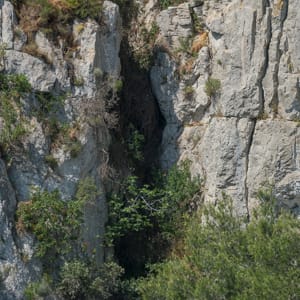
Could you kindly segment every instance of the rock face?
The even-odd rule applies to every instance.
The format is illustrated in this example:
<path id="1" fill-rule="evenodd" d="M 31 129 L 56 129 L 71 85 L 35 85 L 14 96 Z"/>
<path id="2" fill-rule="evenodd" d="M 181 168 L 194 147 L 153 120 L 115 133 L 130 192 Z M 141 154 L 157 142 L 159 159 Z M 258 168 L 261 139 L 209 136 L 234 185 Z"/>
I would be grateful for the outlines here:
<path id="1" fill-rule="evenodd" d="M 199 174 L 205 181 L 206 199 L 210 201 L 219 199 L 222 191 L 232 197 L 240 214 L 247 214 L 255 204 L 255 195 L 258 189 L 267 182 L 274 185 L 275 193 L 283 204 L 299 212 L 300 183 L 299 162 L 299 137 L 298 126 L 300 109 L 299 76 L 300 63 L 298 50 L 300 40 L 297 34 L 300 24 L 299 9 L 300 1 L 262 1 L 240 0 L 226 1 L 189 1 L 176 7 L 170 7 L 155 17 L 160 30 L 159 41 L 167 42 L 168 51 L 158 53 L 155 65 L 151 70 L 151 75 L 153 90 L 166 120 L 161 152 L 161 164 L 168 169 L 176 160 L 191 159 L 193 174 Z M 201 24 L 200 36 L 194 38 L 193 47 L 199 40 L 198 47 L 191 58 L 188 47 L 178 56 L 178 41 L 188 38 L 196 24 Z M 208 78 L 215 79 L 220 86 L 213 94 L 206 93 Z M 206 32 L 208 40 L 200 45 L 202 32 Z M 176 15 L 180 10 L 180 16 Z"/>
<path id="2" fill-rule="evenodd" d="M 158 27 L 159 33 L 155 50 L 155 62 L 150 71 L 152 90 L 166 123 L 160 150 L 160 160 L 162 167 L 167 169 L 177 162 L 190 159 L 192 175 L 200 175 L 204 181 L 206 201 L 218 201 L 224 192 L 233 199 L 237 212 L 242 215 L 251 215 L 251 209 L 257 204 L 255 194 L 267 182 L 273 185 L 275 193 L 281 204 L 300 214 L 300 85 L 299 81 L 300 67 L 300 0 L 265 0 L 261 1 L 245 0 L 191 0 L 158 12 L 157 0 L 137 1 L 142 7 L 133 31 L 145 30 Z M 104 176 L 112 138 L 104 114 L 100 88 L 119 81 L 121 68 L 119 56 L 122 29 L 118 6 L 108 1 L 104 1 L 102 23 L 75 20 L 72 26 L 73 45 L 67 54 L 64 39 L 50 41 L 41 30 L 34 35 L 35 51 L 25 51 L 28 37 L 19 26 L 12 3 L 0 0 L 0 44 L 5 53 L 0 56 L 0 71 L 10 74 L 25 74 L 34 90 L 22 99 L 26 121 L 26 133 L 21 140 L 20 150 L 0 157 L 0 272 L 1 276 L 0 299 L 22 299 L 24 289 L 29 282 L 39 279 L 42 273 L 42 263 L 33 255 L 36 242 L 29 234 L 18 235 L 15 224 L 15 213 L 19 202 L 29 200 L 32 186 L 51 191 L 57 188 L 66 202 L 71 200 L 81 179 L 93 177 L 100 195 L 85 207 L 85 218 L 83 236 L 88 254 L 95 257 L 96 263 L 101 264 L 105 253 L 102 245 L 106 212 Z M 39 107 L 38 97 L 50 95 L 64 96 L 63 105 L 53 114 L 60 122 L 68 125 L 68 136 L 51 141 L 48 127 L 39 116 L 30 113 Z M 3 121 L 0 116 L 0 136 L 4 129 Z M 134 44 L 134 37 L 128 37 L 128 43 Z M 76 147 L 68 141 L 76 139 Z"/>
<path id="3" fill-rule="evenodd" d="M 18 235 L 14 225 L 16 208 L 19 202 L 29 200 L 32 187 L 50 190 L 58 189 L 63 198 L 68 201 L 74 196 L 79 180 L 92 176 L 100 193 L 95 202 L 86 206 L 83 235 L 88 253 L 94 256 L 97 264 L 103 261 L 104 251 L 102 243 L 106 218 L 105 190 L 101 169 L 107 161 L 107 153 L 111 138 L 102 115 L 98 116 L 100 121 L 91 125 L 90 114 L 86 110 L 96 109 L 103 104 L 97 97 L 97 84 L 101 84 L 104 77 L 117 80 L 120 73 L 119 49 L 121 38 L 121 22 L 118 5 L 105 0 L 103 7 L 104 12 L 103 25 L 91 20 L 79 24 L 75 21 L 73 31 L 77 47 L 73 52 L 72 65 L 70 67 L 70 59 L 64 55 L 63 40 L 56 44 L 48 40 L 42 32 L 37 32 L 35 39 L 36 47 L 42 58 L 26 53 L 22 50 L 27 37 L 18 26 L 12 4 L 7 1 L 0 1 L 1 28 L 0 43 L 6 48 L 3 60 L 4 72 L 14 74 L 25 74 L 34 91 L 22 100 L 28 113 L 36 107 L 36 96 L 40 93 L 64 95 L 64 102 L 62 108 L 55 116 L 62 122 L 67 124 L 76 138 L 78 147 L 75 154 L 65 143 L 64 139 L 55 145 L 50 141 L 46 126 L 38 116 L 31 116 L 27 121 L 27 133 L 22 139 L 21 151 L 14 152 L 10 161 L 5 163 L 0 158 L 0 231 L 1 235 L 0 256 L 1 285 L 0 292 L 0 299 L 23 299 L 23 291 L 28 283 L 38 279 L 41 274 L 41 264 L 33 255 L 35 244 L 32 236 Z M 51 166 L 47 157 L 51 157 L 55 164 Z"/>

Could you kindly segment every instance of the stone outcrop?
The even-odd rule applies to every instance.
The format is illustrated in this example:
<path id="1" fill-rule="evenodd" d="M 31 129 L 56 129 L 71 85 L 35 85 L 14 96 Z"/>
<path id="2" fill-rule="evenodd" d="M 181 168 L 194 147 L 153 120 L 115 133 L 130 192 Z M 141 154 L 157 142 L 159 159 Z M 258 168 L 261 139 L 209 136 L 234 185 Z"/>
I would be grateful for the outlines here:
<path id="1" fill-rule="evenodd" d="M 300 64 L 298 47 L 299 39 L 296 33 L 299 29 L 300 21 L 298 10 L 299 1 L 267 1 L 235 0 L 231 1 L 189 1 L 176 7 L 170 7 L 155 18 L 160 29 L 159 41 L 167 41 L 169 49 L 158 54 L 155 65 L 151 70 L 153 90 L 167 123 L 164 132 L 161 153 L 161 164 L 168 169 L 176 160 L 191 159 L 193 175 L 199 174 L 205 181 L 206 199 L 210 201 L 220 199 L 222 191 L 232 197 L 240 214 L 247 214 L 256 203 L 255 196 L 258 189 L 268 182 L 274 186 L 276 195 L 283 204 L 299 212 L 299 186 L 300 182 L 298 160 L 298 125 L 300 108 L 299 103 L 299 70 Z M 202 25 L 202 31 L 208 32 L 208 43 L 199 46 L 197 56 L 189 61 L 189 54 L 182 52 L 179 61 L 174 54 L 178 48 L 178 40 L 188 38 L 191 28 L 196 25 L 195 20 Z M 213 95 L 208 96 L 205 92 L 208 77 L 219 81 L 221 88 Z M 177 76 L 183 66 L 188 71 Z M 175 11 L 180 11 L 182 15 L 174 17 Z"/>
<path id="2" fill-rule="evenodd" d="M 91 110 L 103 106 L 103 99 L 97 97 L 97 87 L 106 77 L 116 81 L 120 74 L 119 52 L 121 37 L 121 22 L 118 6 L 106 0 L 103 5 L 104 15 L 102 26 L 91 20 L 82 23 L 74 22 L 73 33 L 77 47 L 74 51 L 71 59 L 65 56 L 63 39 L 55 44 L 46 38 L 42 32 L 36 32 L 35 41 L 39 57 L 23 52 L 26 36 L 18 26 L 12 5 L 8 0 L 1 3 L 1 28 L 0 43 L 6 48 L 3 63 L 5 73 L 24 74 L 32 86 L 33 92 L 22 100 L 28 113 L 36 107 L 35 94 L 42 92 L 65 96 L 63 107 L 56 116 L 61 122 L 66 123 L 72 128 L 80 146 L 74 156 L 64 144 L 64 140 L 53 146 L 46 131 L 47 129 L 38 116 L 27 117 L 27 133 L 22 139 L 21 151 L 15 151 L 9 163 L 0 160 L 0 230 L 1 234 L 0 257 L 1 284 L 0 299 L 23 299 L 23 291 L 28 283 L 39 279 L 42 271 L 41 264 L 33 255 L 35 241 L 31 235 L 19 235 L 14 225 L 16 208 L 19 202 L 29 200 L 32 187 L 50 190 L 58 189 L 62 197 L 68 202 L 74 195 L 79 181 L 87 177 L 93 177 L 100 195 L 85 207 L 85 217 L 83 236 L 88 253 L 94 257 L 96 262 L 100 264 L 103 260 L 104 252 L 103 246 L 104 226 L 107 218 L 102 168 L 107 161 L 107 154 L 111 139 L 108 129 L 101 116 L 96 124 L 92 125 L 90 119 Z M 46 161 L 50 155 L 56 163 L 55 168 Z M 18 32 L 16 37 L 16 27 Z"/>
<path id="3" fill-rule="evenodd" d="M 221 200 L 223 192 L 232 198 L 237 212 L 242 215 L 251 215 L 251 210 L 257 205 L 256 192 L 267 183 L 273 185 L 275 193 L 281 204 L 300 214 L 300 86 L 299 82 L 300 62 L 300 14 L 299 10 L 300 0 L 268 0 L 263 1 L 243 0 L 193 0 L 159 11 L 156 0 L 136 1 L 142 6 L 138 16 L 131 28 L 133 35 L 128 37 L 128 43 L 135 50 L 139 49 L 144 30 L 159 29 L 155 50 L 155 62 L 149 73 L 153 94 L 157 100 L 165 123 L 160 151 L 161 166 L 166 169 L 183 160 L 191 160 L 191 173 L 204 179 L 205 201 L 215 202 Z M 10 74 L 25 74 L 34 90 L 22 100 L 26 121 L 26 134 L 21 140 L 20 151 L 16 151 L 8 159 L 0 152 L 0 270 L 1 276 L 0 299 L 22 299 L 24 289 L 28 283 L 39 279 L 42 273 L 42 263 L 34 256 L 35 238 L 28 234 L 18 235 L 15 224 L 15 213 L 19 202 L 29 200 L 32 187 L 50 190 L 58 189 L 65 201 L 71 201 L 82 178 L 93 177 L 100 195 L 85 207 L 85 219 L 83 237 L 89 255 L 93 255 L 97 264 L 101 264 L 105 253 L 102 244 L 104 233 L 104 225 L 107 217 L 104 178 L 112 139 L 103 110 L 104 103 L 99 88 L 116 82 L 120 76 L 121 66 L 119 56 L 122 28 L 118 5 L 108 1 L 104 1 L 101 25 L 92 20 L 75 20 L 72 26 L 73 45 L 68 49 L 65 40 L 50 41 L 41 30 L 34 35 L 35 52 L 26 50 L 28 37 L 19 26 L 12 3 L 0 0 L 0 50 L 5 47 L 5 54 L 0 59 L 0 71 Z M 63 104 L 54 116 L 61 122 L 68 124 L 77 142 L 76 155 L 62 141 L 52 142 L 45 126 L 38 116 L 30 114 L 37 106 L 37 95 L 65 95 Z M 0 135 L 3 128 L 3 121 L 0 117 Z M 146 99 L 153 99 L 148 89 Z M 145 103 L 141 111 L 146 113 Z M 142 84 L 137 95 L 141 94 Z"/>

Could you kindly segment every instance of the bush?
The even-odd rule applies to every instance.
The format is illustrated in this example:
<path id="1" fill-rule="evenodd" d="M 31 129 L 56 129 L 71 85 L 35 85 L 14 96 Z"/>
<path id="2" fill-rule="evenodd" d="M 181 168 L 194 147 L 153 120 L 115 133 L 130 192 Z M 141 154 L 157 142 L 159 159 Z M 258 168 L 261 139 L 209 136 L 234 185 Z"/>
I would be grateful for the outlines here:
<path id="1" fill-rule="evenodd" d="M 52 169 L 55 169 L 58 165 L 58 163 L 57 159 L 52 155 L 50 154 L 45 156 L 45 160 L 49 165 Z"/>
<path id="2" fill-rule="evenodd" d="M 78 261 L 73 261 L 71 262 L 66 262 L 64 265 L 60 274 L 62 278 L 59 287 L 59 289 L 63 296 L 69 299 L 79 299 L 84 296 L 87 292 L 88 285 L 89 279 L 89 274 L 90 272 L 88 266 L 84 262 Z"/>
<path id="3" fill-rule="evenodd" d="M 120 277 L 123 275 L 124 271 L 122 267 L 121 267 L 117 264 L 113 262 L 106 262 L 98 272 L 98 274 L 96 271 L 96 275 L 95 279 L 94 277 L 90 286 L 90 294 L 98 297 L 101 299 L 110 299 L 113 294 L 118 292 L 119 289 L 121 285 L 121 282 Z"/>
<path id="4" fill-rule="evenodd" d="M 4 149 L 6 151 L 19 141 L 19 140 L 26 132 L 24 125 L 25 121 L 25 117 L 21 113 L 21 109 L 22 109 L 20 100 L 22 96 L 31 91 L 31 87 L 27 79 L 24 75 L 20 75 L 16 74 L 11 75 L 0 73 L 0 117 L 4 120 L 4 125 L 1 131 L 0 138 L 0 144 Z"/>
<path id="5" fill-rule="evenodd" d="M 187 97 L 192 97 L 194 95 L 195 91 L 193 87 L 194 86 L 188 85 L 186 87 L 185 85 L 184 91 L 184 95 Z"/>
<path id="6" fill-rule="evenodd" d="M 44 275 L 40 281 L 31 283 L 27 286 L 24 292 L 24 295 L 26 300 L 30 300 L 45 299 L 45 297 L 49 295 L 52 291 L 52 282 L 49 276 L 48 275 Z"/>
<path id="7" fill-rule="evenodd" d="M 129 154 L 134 160 L 139 161 L 143 161 L 144 159 L 143 151 L 145 139 L 143 134 L 142 134 L 137 130 L 133 128 L 135 127 L 131 127 L 132 132 L 131 130 L 130 136 L 127 143 Z"/>
<path id="8" fill-rule="evenodd" d="M 29 202 L 20 202 L 17 211 L 17 230 L 21 233 L 25 230 L 34 234 L 38 241 L 36 255 L 43 258 L 47 258 L 48 262 L 54 261 L 58 258 L 57 255 L 65 255 L 69 253 L 79 237 L 79 233 L 83 220 L 83 209 L 86 202 L 92 200 L 97 190 L 93 181 L 91 178 L 86 178 L 79 183 L 78 190 L 75 199 L 66 202 L 62 200 L 57 190 L 51 192 L 38 190 L 34 191 Z"/>
<path id="9" fill-rule="evenodd" d="M 213 97 L 217 95 L 221 88 L 221 84 L 220 80 L 216 79 L 210 77 L 206 82 L 205 85 L 205 92 L 209 97 Z"/>
<path id="10" fill-rule="evenodd" d="M 74 261 L 65 263 L 60 274 L 61 278 L 59 285 L 59 290 L 62 295 L 68 299 L 95 299 L 109 299 L 112 295 L 115 292 L 119 289 L 120 283 L 120 277 L 123 273 L 123 269 L 114 262 L 106 262 L 100 269 L 96 269 L 91 265 L 82 261 Z"/>
<path id="11" fill-rule="evenodd" d="M 50 118 L 52 118 L 51 122 L 53 122 L 54 117 L 52 116 L 60 109 L 61 109 L 63 103 L 65 99 L 64 95 L 57 96 L 49 92 L 35 92 L 35 99 L 37 100 L 38 106 L 35 110 L 34 112 L 36 115 L 39 121 L 45 122 L 46 121 Z"/>
<path id="12" fill-rule="evenodd" d="M 164 238 L 169 240 L 177 234 L 180 227 L 184 213 L 188 211 L 194 195 L 200 193 L 200 184 L 199 179 L 193 179 L 189 173 L 189 163 L 184 163 L 179 167 L 175 167 L 170 170 L 167 176 L 157 175 L 157 181 L 154 186 L 146 185 L 139 186 L 138 177 L 132 176 L 127 179 L 120 194 L 114 194 L 108 199 L 109 215 L 109 221 L 106 228 L 106 239 L 108 244 L 111 245 L 123 236 L 131 232 L 139 232 L 154 226 L 158 226 L 157 230 Z"/>
<path id="13" fill-rule="evenodd" d="M 153 267 L 151 275 L 140 281 L 139 288 L 143 299 L 296 299 L 300 293 L 300 283 L 296 280 L 300 275 L 300 238 L 299 233 L 300 221 L 289 213 L 276 209 L 272 200 L 265 202 L 255 212 L 249 224 L 244 218 L 235 215 L 232 203 L 228 198 L 215 207 L 207 206 L 202 209 L 197 216 L 188 221 L 185 231 L 184 245 L 180 249 L 180 255 L 174 255 L 164 262 Z M 269 197 L 264 199 L 273 199 Z"/>
<path id="14" fill-rule="evenodd" d="M 114 86 L 114 90 L 118 93 L 120 93 L 122 91 L 123 87 L 123 81 L 120 79 L 119 79 L 115 81 Z"/>

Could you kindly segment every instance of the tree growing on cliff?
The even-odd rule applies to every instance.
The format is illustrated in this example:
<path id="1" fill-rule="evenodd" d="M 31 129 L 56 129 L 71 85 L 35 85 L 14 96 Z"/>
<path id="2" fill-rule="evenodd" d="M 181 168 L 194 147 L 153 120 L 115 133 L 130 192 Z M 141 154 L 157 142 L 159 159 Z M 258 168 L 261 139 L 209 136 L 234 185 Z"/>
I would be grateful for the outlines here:
<path id="1" fill-rule="evenodd" d="M 197 216 L 188 221 L 185 231 L 184 246 L 177 247 L 174 255 L 163 263 L 153 267 L 151 275 L 140 282 L 139 287 L 143 299 L 278 299 L 299 299 L 300 291 L 300 230 L 300 220 L 288 212 L 277 210 L 270 196 L 268 201 L 264 202 L 254 213 L 250 222 L 234 214 L 232 203 L 228 200 L 219 203 L 217 207 L 207 206 L 201 210 Z"/>

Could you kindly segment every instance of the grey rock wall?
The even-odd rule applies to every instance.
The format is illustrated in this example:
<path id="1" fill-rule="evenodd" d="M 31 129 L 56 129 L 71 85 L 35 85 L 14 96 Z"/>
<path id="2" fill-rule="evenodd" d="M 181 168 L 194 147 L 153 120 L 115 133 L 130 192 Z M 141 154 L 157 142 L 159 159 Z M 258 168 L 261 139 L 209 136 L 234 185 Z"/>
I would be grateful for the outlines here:
<path id="1" fill-rule="evenodd" d="M 282 204 L 300 214 L 300 134 L 298 129 L 300 118 L 300 87 L 299 83 L 300 61 L 300 17 L 299 13 L 300 1 L 276 0 L 214 0 L 210 1 L 192 0 L 159 12 L 157 8 L 157 1 L 149 0 L 146 4 L 141 0 L 142 9 L 133 29 L 137 31 L 140 26 L 150 29 L 155 20 L 159 26 L 160 32 L 157 42 L 155 63 L 150 72 L 153 93 L 157 100 L 166 123 L 163 134 L 160 159 L 162 167 L 168 168 L 175 163 L 186 159 L 190 160 L 193 175 L 200 175 L 205 181 L 205 199 L 212 202 L 219 201 L 223 192 L 232 197 L 238 214 L 249 214 L 257 202 L 255 195 L 258 189 L 267 182 L 274 185 L 276 195 Z M 75 48 L 69 57 L 65 56 L 63 39 L 55 44 L 48 40 L 42 32 L 36 33 L 35 42 L 43 59 L 22 51 L 28 37 L 18 26 L 13 7 L 9 1 L 0 1 L 0 44 L 6 47 L 5 55 L 0 64 L 1 72 L 26 74 L 35 92 L 67 93 L 63 109 L 59 114 L 60 119 L 76 127 L 76 136 L 82 146 L 77 156 L 73 156 L 63 144 L 53 147 L 43 125 L 37 117 L 31 117 L 27 126 L 27 134 L 22 140 L 22 151 L 13 155 L 13 159 L 8 162 L 0 158 L 0 270 L 1 274 L 0 299 L 22 299 L 23 291 L 28 282 L 38 279 L 42 272 L 41 264 L 33 255 L 35 241 L 31 235 L 18 235 L 14 224 L 16 208 L 19 202 L 29 200 L 32 186 L 50 190 L 58 189 L 67 202 L 73 197 L 79 180 L 91 175 L 95 180 L 101 195 L 86 207 L 84 236 L 88 252 L 94 255 L 97 263 L 101 263 L 105 252 L 101 245 L 106 218 L 105 187 L 103 181 L 103 168 L 107 162 L 111 137 L 102 115 L 97 126 L 90 124 L 97 113 L 91 104 L 98 102 L 97 90 L 105 76 L 113 82 L 119 78 L 121 66 L 118 54 L 121 40 L 121 23 L 118 7 L 109 1 L 104 1 L 104 16 L 102 26 L 91 20 L 84 22 L 76 20 L 73 25 Z M 222 88 L 210 97 L 205 91 L 208 78 L 219 79 Z M 35 104 L 34 96 L 30 95 L 22 100 L 29 112 Z M 58 162 L 54 169 L 45 160 L 49 154 Z M 193 37 L 196 25 L 200 25 L 204 34 Z M 196 47 L 192 56 L 190 48 L 185 45 L 194 40 Z M 129 43 L 136 43 L 134 37 L 129 37 Z M 2 126 L 0 119 L 0 135 Z"/>
<path id="2" fill-rule="evenodd" d="M 27 117 L 27 133 L 22 139 L 21 151 L 11 153 L 12 159 L 5 163 L 0 158 L 0 268 L 1 276 L 0 299 L 23 299 L 23 290 L 29 282 L 37 280 L 40 276 L 42 271 L 40 262 L 34 257 L 33 253 L 36 243 L 32 236 L 25 234 L 19 236 L 14 225 L 16 208 L 19 202 L 29 200 L 32 187 L 50 190 L 58 189 L 65 200 L 69 201 L 74 195 L 79 181 L 87 176 L 93 177 L 99 191 L 99 197 L 85 207 L 85 219 L 83 237 L 89 254 L 94 256 L 96 263 L 100 264 L 103 260 L 104 252 L 102 244 L 104 233 L 104 226 L 107 217 L 103 179 L 102 168 L 107 161 L 107 154 L 111 139 L 109 132 L 102 115 L 92 115 L 100 120 L 96 125 L 91 125 L 90 119 L 92 104 L 98 106 L 104 105 L 101 98 L 97 93 L 97 86 L 104 77 L 114 80 L 118 79 L 120 72 L 119 50 L 121 39 L 121 22 L 118 6 L 108 1 L 103 2 L 104 16 L 102 26 L 91 20 L 79 24 L 75 21 L 73 31 L 77 47 L 73 53 L 72 62 L 72 75 L 70 71 L 70 59 L 64 55 L 64 43 L 62 39 L 57 45 L 48 40 L 42 32 L 38 32 L 35 36 L 35 42 L 39 53 L 43 54 L 46 60 L 24 52 L 22 47 L 26 41 L 26 36 L 18 27 L 12 4 L 5 0 L 0 7 L 1 24 L 0 44 L 6 47 L 3 64 L 5 72 L 13 74 L 24 74 L 30 82 L 34 93 L 22 100 L 28 112 L 36 105 L 33 94 L 39 92 L 47 92 L 66 95 L 62 111 L 58 113 L 58 118 L 62 121 L 76 127 L 76 136 L 81 145 L 79 152 L 73 156 L 63 143 L 52 147 L 46 128 L 36 116 Z M 57 165 L 54 169 L 46 160 L 47 155 L 51 155 L 57 161 Z M 18 28 L 18 37 L 14 33 L 14 28 Z M 81 84 L 74 84 L 74 78 L 78 80 Z"/>
<path id="3" fill-rule="evenodd" d="M 201 176 L 205 181 L 206 201 L 217 201 L 222 191 L 232 197 L 239 213 L 247 215 L 256 202 L 255 197 L 256 191 L 267 182 L 275 186 L 276 194 L 283 204 L 299 212 L 300 181 L 299 172 L 299 139 L 298 126 L 300 109 L 299 76 L 299 28 L 300 24 L 299 9 L 300 1 L 269 1 L 234 0 L 230 1 L 190 1 L 177 7 L 170 7 L 158 15 L 156 20 L 160 28 L 159 41 L 167 42 L 168 50 L 158 54 L 155 65 L 151 71 L 152 87 L 167 123 L 164 133 L 161 152 L 161 165 L 167 168 L 177 161 L 188 159 L 192 161 L 192 172 Z M 183 52 L 179 58 L 174 55 L 178 49 L 178 40 L 189 36 L 193 23 L 192 15 L 197 17 L 203 28 L 208 34 L 208 43 L 203 45 L 190 65 L 187 73 L 178 75 L 180 68 L 188 63 L 189 56 Z M 209 77 L 220 80 L 221 90 L 214 96 L 208 97 L 205 92 L 205 84 Z M 189 94 L 185 92 L 187 86 L 193 91 Z M 177 10 L 181 12 L 180 16 L 173 17 Z"/>

